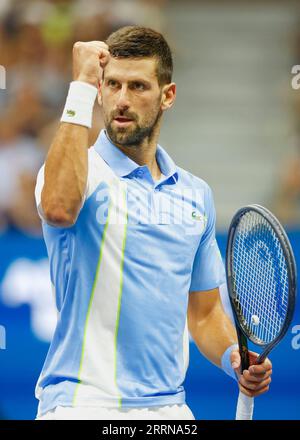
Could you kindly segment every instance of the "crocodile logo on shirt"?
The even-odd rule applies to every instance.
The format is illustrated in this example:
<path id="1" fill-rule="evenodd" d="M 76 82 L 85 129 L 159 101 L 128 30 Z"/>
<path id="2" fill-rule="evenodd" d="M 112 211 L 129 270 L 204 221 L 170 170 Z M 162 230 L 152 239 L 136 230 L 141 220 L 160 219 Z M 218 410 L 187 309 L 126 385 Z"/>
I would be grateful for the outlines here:
<path id="1" fill-rule="evenodd" d="M 202 222 L 206 223 L 206 216 L 204 215 L 198 214 L 197 211 L 192 211 L 192 215 L 191 213 L 192 218 L 196 221 L 204 221 Z"/>
<path id="2" fill-rule="evenodd" d="M 67 110 L 66 112 L 68 116 L 73 117 L 77 114 L 76 113 L 74 110 Z"/>

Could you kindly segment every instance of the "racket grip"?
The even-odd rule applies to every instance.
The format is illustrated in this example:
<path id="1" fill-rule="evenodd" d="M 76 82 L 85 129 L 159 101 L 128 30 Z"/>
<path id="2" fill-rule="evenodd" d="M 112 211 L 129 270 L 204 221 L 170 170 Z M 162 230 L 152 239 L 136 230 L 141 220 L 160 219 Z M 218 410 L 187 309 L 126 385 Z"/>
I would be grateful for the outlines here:
<path id="1" fill-rule="evenodd" d="M 236 413 L 236 420 L 252 420 L 253 415 L 254 403 L 254 399 L 253 397 L 249 397 L 244 394 L 240 391 L 239 393 L 237 406 Z"/>

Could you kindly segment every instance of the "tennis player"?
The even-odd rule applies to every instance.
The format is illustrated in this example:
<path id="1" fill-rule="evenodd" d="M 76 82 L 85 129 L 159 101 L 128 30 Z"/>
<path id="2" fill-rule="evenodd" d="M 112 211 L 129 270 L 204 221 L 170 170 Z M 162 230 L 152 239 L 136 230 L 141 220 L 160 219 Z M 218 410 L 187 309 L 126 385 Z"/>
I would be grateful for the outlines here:
<path id="1" fill-rule="evenodd" d="M 238 380 L 240 389 L 247 395 L 256 396 L 268 391 L 272 366 L 269 360 L 239 374 L 240 359 L 234 327 L 223 310 L 218 289 L 225 281 L 223 264 L 215 237 L 215 212 L 211 189 L 204 181 L 177 166 L 158 142 L 164 112 L 175 104 L 176 86 L 172 79 L 172 57 L 170 49 L 162 35 L 148 28 L 131 26 L 122 28 L 110 35 L 107 41 L 77 42 L 73 49 L 73 76 L 59 128 L 50 148 L 45 164 L 39 171 L 36 188 L 36 198 L 50 261 L 50 269 L 58 313 L 58 323 L 36 390 L 39 406 L 37 419 L 195 419 L 186 403 L 183 383 L 188 365 L 188 329 L 200 351 L 213 363 Z M 105 126 L 93 147 L 88 148 L 88 138 L 96 95 L 103 112 Z M 252 363 L 257 355 L 251 353 Z"/>

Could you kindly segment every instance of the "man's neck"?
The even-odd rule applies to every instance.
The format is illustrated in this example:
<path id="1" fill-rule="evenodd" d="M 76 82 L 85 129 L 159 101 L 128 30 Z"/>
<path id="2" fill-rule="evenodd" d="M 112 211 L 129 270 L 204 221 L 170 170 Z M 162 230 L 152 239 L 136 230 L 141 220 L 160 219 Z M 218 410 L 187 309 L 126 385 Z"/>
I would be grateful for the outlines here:
<path id="1" fill-rule="evenodd" d="M 161 171 L 157 162 L 156 157 L 157 144 L 159 132 L 159 130 L 154 130 L 153 135 L 149 138 L 145 139 L 141 144 L 137 145 L 126 146 L 118 144 L 115 144 L 119 149 L 131 159 L 138 164 L 142 166 L 145 165 L 148 167 L 151 174 L 154 180 L 159 180 L 161 176 Z"/>
<path id="2" fill-rule="evenodd" d="M 157 145 L 151 145 L 141 145 L 137 147 L 126 147 L 117 145 L 120 150 L 124 152 L 128 157 L 141 166 L 146 165 L 148 168 L 154 180 L 158 180 L 161 175 L 161 171 L 157 162 L 156 157 L 156 153 Z"/>

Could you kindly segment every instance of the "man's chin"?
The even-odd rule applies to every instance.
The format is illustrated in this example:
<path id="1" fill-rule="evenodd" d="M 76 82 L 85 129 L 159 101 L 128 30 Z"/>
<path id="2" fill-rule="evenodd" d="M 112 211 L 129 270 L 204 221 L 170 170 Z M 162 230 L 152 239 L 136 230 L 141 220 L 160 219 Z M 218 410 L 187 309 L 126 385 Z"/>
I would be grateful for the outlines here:
<path id="1" fill-rule="evenodd" d="M 132 144 L 133 140 L 134 139 L 135 139 L 134 133 L 127 127 L 119 127 L 113 130 L 111 126 L 109 131 L 108 129 L 108 133 L 111 140 L 115 143 L 117 143 L 123 145 L 128 145 Z"/>

